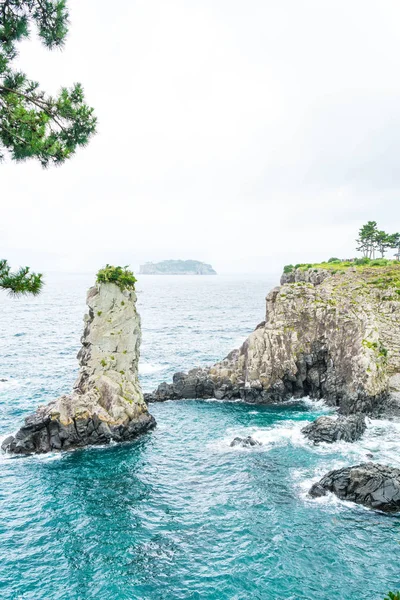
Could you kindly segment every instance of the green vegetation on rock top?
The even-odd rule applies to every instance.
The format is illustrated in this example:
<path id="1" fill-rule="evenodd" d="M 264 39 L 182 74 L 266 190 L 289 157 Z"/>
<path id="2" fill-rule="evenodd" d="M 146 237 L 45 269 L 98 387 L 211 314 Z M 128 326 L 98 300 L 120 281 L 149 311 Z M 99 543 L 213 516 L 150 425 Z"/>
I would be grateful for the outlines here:
<path id="1" fill-rule="evenodd" d="M 122 290 L 128 289 L 133 290 L 135 289 L 135 284 L 137 280 L 134 275 L 132 271 L 128 270 L 128 266 L 123 267 L 119 266 L 112 266 L 108 264 L 106 266 L 98 271 L 96 281 L 99 283 L 115 283 Z"/>
<path id="2" fill-rule="evenodd" d="M 305 271 L 309 269 L 321 269 L 330 270 L 334 272 L 347 269 L 350 267 L 355 267 L 359 270 L 368 267 L 383 267 L 400 265 L 400 233 L 389 234 L 381 230 L 378 230 L 376 221 L 370 221 L 359 230 L 357 241 L 357 250 L 363 252 L 363 257 L 349 260 L 342 260 L 334 256 L 327 261 L 316 263 L 303 263 L 294 265 L 290 264 L 284 266 L 284 273 L 288 274 L 298 269 Z M 384 258 L 385 253 L 390 249 L 398 250 L 395 256 L 398 260 L 392 260 Z M 381 258 L 375 258 L 376 253 L 381 253 Z"/>
<path id="3" fill-rule="evenodd" d="M 284 273 L 290 273 L 297 269 L 303 270 L 304 271 L 310 269 L 322 269 L 334 271 L 343 270 L 354 267 L 358 270 L 362 270 L 371 267 L 385 267 L 389 266 L 400 267 L 400 263 L 398 260 L 382 259 L 377 259 L 373 260 L 364 257 L 348 261 L 343 261 L 336 259 L 318 263 L 301 263 L 294 265 L 284 265 Z"/>

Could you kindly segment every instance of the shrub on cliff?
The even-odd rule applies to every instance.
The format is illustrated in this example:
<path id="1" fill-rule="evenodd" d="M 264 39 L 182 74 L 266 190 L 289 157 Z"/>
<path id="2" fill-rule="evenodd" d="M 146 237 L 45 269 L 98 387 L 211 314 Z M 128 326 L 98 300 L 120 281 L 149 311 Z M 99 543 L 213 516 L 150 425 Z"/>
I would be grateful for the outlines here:
<path id="1" fill-rule="evenodd" d="M 387 259 L 381 258 L 383 259 L 376 259 L 371 262 L 371 266 L 387 266 L 391 261 Z"/>
<path id="2" fill-rule="evenodd" d="M 291 265 L 285 265 L 283 270 L 285 274 L 286 273 L 291 273 L 294 269 L 295 267 L 294 266 L 290 264 Z"/>
<path id="3" fill-rule="evenodd" d="M 123 267 L 119 266 L 112 266 L 108 264 L 106 266 L 98 271 L 96 281 L 99 283 L 114 283 L 119 286 L 121 290 L 128 289 L 135 290 L 135 284 L 137 280 L 134 275 L 132 271 L 128 270 L 128 266 Z"/>
<path id="4" fill-rule="evenodd" d="M 388 592 L 387 596 L 385 596 L 384 600 L 400 600 L 400 592 L 392 593 L 394 592 Z"/>
<path id="5" fill-rule="evenodd" d="M 364 265 L 370 264 L 371 261 L 370 260 L 368 257 L 365 257 L 361 258 L 357 258 L 354 260 L 354 264 L 359 266 Z"/>

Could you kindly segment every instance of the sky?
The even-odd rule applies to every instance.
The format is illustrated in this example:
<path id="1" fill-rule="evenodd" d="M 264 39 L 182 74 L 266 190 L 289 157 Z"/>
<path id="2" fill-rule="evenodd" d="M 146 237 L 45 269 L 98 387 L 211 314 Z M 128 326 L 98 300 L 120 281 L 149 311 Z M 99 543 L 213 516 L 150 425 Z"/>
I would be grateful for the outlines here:
<path id="1" fill-rule="evenodd" d="M 219 273 L 263 273 L 279 271 L 284 264 L 354 256 L 357 231 L 369 219 L 389 232 L 400 231 L 400 5 L 397 0 L 170 0 L 120 0 L 111 4 L 108 0 L 69 0 L 70 30 L 64 50 L 48 51 L 34 37 L 21 44 L 17 65 L 50 93 L 78 81 L 83 84 L 88 103 L 96 108 L 98 134 L 65 165 L 45 170 L 33 161 L 16 164 L 8 160 L 0 165 L 0 254 L 15 266 L 27 264 L 39 271 L 94 271 L 106 263 L 139 266 L 142 262 L 169 259 L 196 259 L 211 263 Z"/>

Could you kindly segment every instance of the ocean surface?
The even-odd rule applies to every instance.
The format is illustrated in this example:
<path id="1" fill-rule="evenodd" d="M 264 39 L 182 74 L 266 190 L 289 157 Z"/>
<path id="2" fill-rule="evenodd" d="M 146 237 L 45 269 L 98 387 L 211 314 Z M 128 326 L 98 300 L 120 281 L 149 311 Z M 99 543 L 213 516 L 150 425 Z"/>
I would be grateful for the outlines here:
<path id="1" fill-rule="evenodd" d="M 400 588 L 400 517 L 383 515 L 330 497 L 313 501 L 306 494 L 312 483 L 330 469 L 364 461 L 368 452 L 378 461 L 400 467 L 400 424 L 387 421 L 370 421 L 362 442 L 315 446 L 303 439 L 300 430 L 307 422 L 330 410 L 322 403 L 305 400 L 266 407 L 231 402 L 185 400 L 149 406 L 158 423 L 157 429 L 133 443 L 36 457 L 0 457 L 0 600 L 167 600 L 171 599 L 238 600 L 306 599 L 311 600 L 382 600 L 387 590 Z M 213 363 L 238 346 L 264 317 L 265 295 L 278 281 L 278 277 L 218 277 L 141 276 L 137 285 L 143 333 L 140 373 L 144 391 L 149 391 L 176 371 Z M 0 383 L 0 437 L 14 431 L 37 405 L 70 390 L 78 371 L 76 358 L 82 327 L 86 291 L 93 278 L 89 275 L 49 275 L 41 297 L 14 300 L 3 293 L 0 299 L 0 378 L 8 380 Z M 264 445 L 253 449 L 229 448 L 234 436 L 251 434 Z"/>

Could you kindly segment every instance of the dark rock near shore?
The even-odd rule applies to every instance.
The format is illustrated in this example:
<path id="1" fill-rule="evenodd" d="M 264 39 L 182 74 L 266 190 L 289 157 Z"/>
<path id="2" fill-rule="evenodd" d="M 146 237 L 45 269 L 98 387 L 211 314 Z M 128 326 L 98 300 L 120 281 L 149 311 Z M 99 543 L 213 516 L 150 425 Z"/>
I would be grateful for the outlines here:
<path id="1" fill-rule="evenodd" d="M 309 439 L 316 443 L 322 442 L 331 443 L 339 441 L 353 442 L 361 438 L 366 428 L 365 416 L 361 414 L 356 415 L 334 417 L 322 416 L 302 429 L 302 433 Z"/>
<path id="2" fill-rule="evenodd" d="M 174 374 L 172 384 L 163 382 L 151 393 L 146 393 L 144 397 L 146 402 L 162 402 L 167 400 L 190 399 L 204 399 L 215 398 L 221 400 L 239 399 L 250 404 L 275 404 L 295 398 L 309 397 L 317 399 L 324 398 L 328 405 L 338 406 L 342 414 L 362 413 L 379 413 L 388 395 L 385 391 L 373 398 L 362 390 L 352 391 L 337 379 L 327 348 L 322 343 L 314 342 L 309 353 L 302 353 L 297 358 L 293 373 L 288 372 L 267 387 L 258 380 L 246 383 L 245 375 L 232 377 L 230 365 L 246 361 L 247 341 L 241 348 L 233 351 L 220 363 L 210 368 L 194 368 L 187 373 L 179 372 Z"/>
<path id="3" fill-rule="evenodd" d="M 59 450 L 66 450 L 93 445 L 106 444 L 113 440 L 119 442 L 131 440 L 155 427 L 156 423 L 153 416 L 145 413 L 139 416 L 137 420 L 114 426 L 100 420 L 93 414 L 93 418 L 75 419 L 68 424 L 64 424 L 57 420 L 44 419 L 38 421 L 36 412 L 25 419 L 25 425 L 19 430 L 15 436 L 8 436 L 3 442 L 0 448 L 4 451 L 16 454 L 42 453 Z"/>
<path id="4" fill-rule="evenodd" d="M 332 492 L 341 499 L 357 503 L 381 511 L 392 513 L 400 511 L 400 469 L 395 468 L 384 465 L 369 462 L 358 465 L 332 471 L 328 473 L 317 483 L 312 486 L 309 493 L 314 498 L 325 496 L 328 492 Z"/>
<path id="5" fill-rule="evenodd" d="M 230 443 L 230 447 L 234 447 L 239 446 L 247 448 L 257 446 L 261 446 L 262 444 L 250 436 L 248 436 L 244 438 L 239 437 L 235 437 L 233 441 Z"/>

